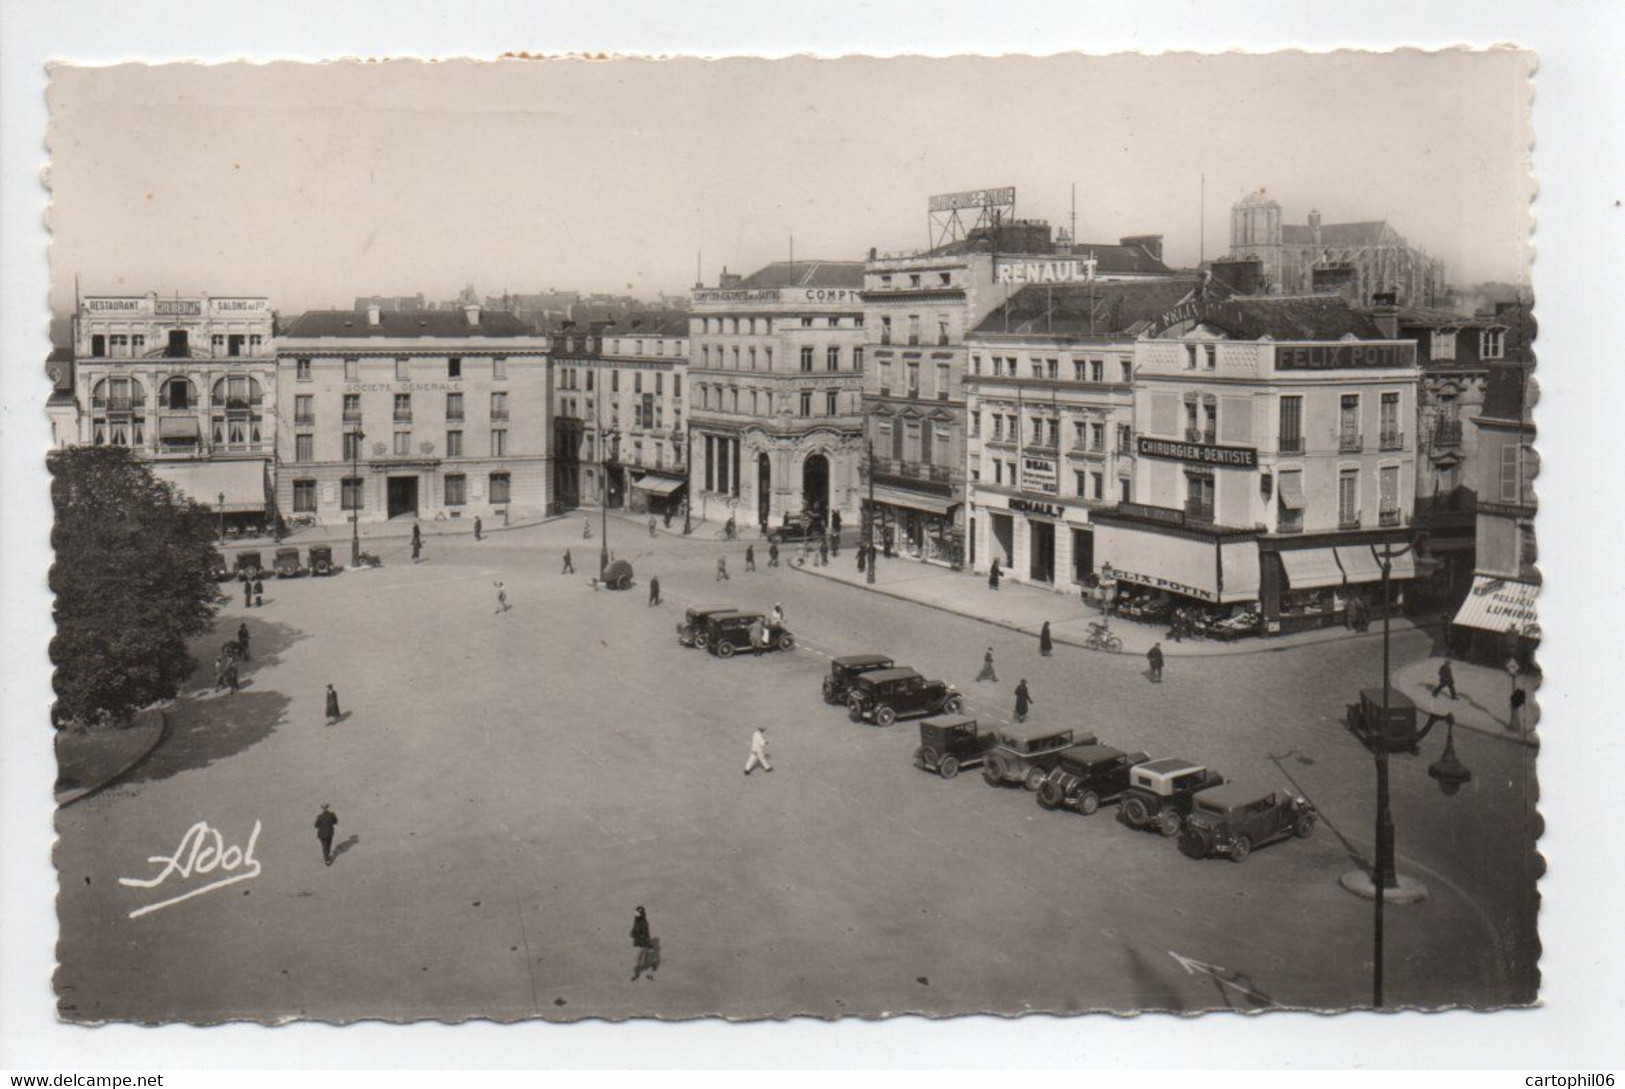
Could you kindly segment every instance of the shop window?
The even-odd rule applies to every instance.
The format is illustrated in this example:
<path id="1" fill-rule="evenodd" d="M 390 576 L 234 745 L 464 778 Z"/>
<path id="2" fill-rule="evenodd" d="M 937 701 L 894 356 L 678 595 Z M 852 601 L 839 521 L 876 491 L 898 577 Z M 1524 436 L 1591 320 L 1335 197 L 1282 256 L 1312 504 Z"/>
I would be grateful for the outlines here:
<path id="1" fill-rule="evenodd" d="M 461 506 L 466 504 L 466 476 L 459 474 L 445 476 L 444 482 L 445 506 Z"/>
<path id="2" fill-rule="evenodd" d="M 293 488 L 293 510 L 297 513 L 311 513 L 317 510 L 316 496 L 316 481 L 307 479 L 294 481 Z"/>

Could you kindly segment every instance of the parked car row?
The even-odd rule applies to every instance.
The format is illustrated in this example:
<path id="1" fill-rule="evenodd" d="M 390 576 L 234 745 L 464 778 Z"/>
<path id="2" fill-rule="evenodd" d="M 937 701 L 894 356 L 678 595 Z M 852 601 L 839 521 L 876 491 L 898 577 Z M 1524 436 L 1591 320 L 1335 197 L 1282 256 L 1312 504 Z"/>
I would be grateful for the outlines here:
<path id="1" fill-rule="evenodd" d="M 1088 817 L 1105 805 L 1117 804 L 1122 824 L 1178 838 L 1180 852 L 1196 860 L 1221 855 L 1240 863 L 1257 847 L 1283 838 L 1312 836 L 1318 816 L 1310 801 L 1292 791 L 1257 789 L 1230 783 L 1215 770 L 1180 758 L 1151 759 L 1145 752 L 1127 752 L 1101 743 L 1093 733 L 1066 728 L 1013 726 L 985 729 L 973 718 L 954 713 L 929 717 L 920 722 L 920 743 L 914 754 L 914 766 L 951 780 L 964 768 L 980 765 L 984 780 L 993 787 L 1020 784 L 1037 795 L 1037 805 L 1048 810 L 1069 810 Z"/>
<path id="2" fill-rule="evenodd" d="M 343 569 L 334 564 L 331 546 L 315 545 L 308 548 L 308 562 L 301 564 L 300 549 L 292 546 L 279 547 L 275 550 L 272 566 L 267 569 L 258 550 L 236 552 L 229 565 L 225 556 L 218 552 L 211 573 L 216 582 L 221 582 L 236 579 L 256 579 L 269 572 L 279 578 L 302 577 L 309 574 L 325 577 Z"/>

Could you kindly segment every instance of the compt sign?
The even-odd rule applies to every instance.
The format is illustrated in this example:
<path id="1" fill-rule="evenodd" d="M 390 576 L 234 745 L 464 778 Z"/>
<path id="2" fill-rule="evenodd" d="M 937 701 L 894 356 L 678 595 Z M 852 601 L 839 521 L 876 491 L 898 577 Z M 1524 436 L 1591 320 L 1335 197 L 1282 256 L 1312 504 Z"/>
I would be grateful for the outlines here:
<path id="1" fill-rule="evenodd" d="M 1013 205 L 1015 201 L 1015 187 L 994 188 L 935 195 L 929 197 L 929 211 L 933 212 L 1001 205 Z"/>

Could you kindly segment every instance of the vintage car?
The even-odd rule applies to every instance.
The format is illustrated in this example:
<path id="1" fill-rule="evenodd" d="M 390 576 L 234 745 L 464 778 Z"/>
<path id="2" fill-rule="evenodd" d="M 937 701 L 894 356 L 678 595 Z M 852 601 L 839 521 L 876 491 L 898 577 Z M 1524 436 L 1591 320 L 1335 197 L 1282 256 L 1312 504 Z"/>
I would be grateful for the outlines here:
<path id="1" fill-rule="evenodd" d="M 1098 739 L 1091 733 L 1078 734 L 1073 728 L 1062 728 L 1015 725 L 1000 728 L 995 734 L 995 740 L 983 764 L 982 771 L 984 779 L 989 785 L 1000 786 L 1019 782 L 1031 791 L 1038 791 L 1055 765 L 1060 751 L 1075 745 L 1094 745 Z"/>
<path id="2" fill-rule="evenodd" d="M 234 562 L 234 576 L 240 578 L 253 579 L 259 577 L 263 569 L 260 553 L 256 551 L 245 551 L 236 554 Z"/>
<path id="3" fill-rule="evenodd" d="M 1180 833 L 1196 793 L 1224 784 L 1224 777 L 1208 768 L 1177 758 L 1164 758 L 1140 764 L 1129 770 L 1129 786 L 1120 799 L 1119 817 L 1132 828 L 1153 829 L 1170 838 Z"/>
<path id="4" fill-rule="evenodd" d="M 217 582 L 223 582 L 231 580 L 234 575 L 224 556 L 216 552 L 210 564 L 210 576 Z"/>
<path id="5" fill-rule="evenodd" d="M 739 651 L 752 652 L 751 635 L 753 625 L 761 624 L 767 638 L 759 649 L 788 651 L 794 647 L 794 636 L 785 628 L 772 624 L 761 613 L 735 612 L 710 614 L 706 619 L 702 645 L 714 655 L 729 659 Z"/>
<path id="6" fill-rule="evenodd" d="M 853 679 L 859 675 L 893 667 L 894 659 L 876 654 L 861 654 L 841 657 L 833 659 L 829 673 L 822 681 L 822 694 L 825 702 L 834 705 L 844 705 Z"/>
<path id="7" fill-rule="evenodd" d="M 273 562 L 273 569 L 277 578 L 288 578 L 301 577 L 308 574 L 308 569 L 301 565 L 299 549 L 295 547 L 282 547 L 275 550 Z"/>
<path id="8" fill-rule="evenodd" d="M 1193 859 L 1202 859 L 1223 853 L 1236 863 L 1244 861 L 1254 848 L 1274 840 L 1295 836 L 1306 838 L 1312 834 L 1317 820 L 1316 809 L 1305 797 L 1288 790 L 1263 791 L 1240 784 L 1226 784 L 1197 793 L 1179 839 L 1180 852 Z"/>
<path id="9" fill-rule="evenodd" d="M 1383 692 L 1379 687 L 1360 690 L 1358 703 L 1347 705 L 1346 725 L 1368 749 L 1384 748 L 1390 753 L 1404 752 L 1417 753 L 1420 747 L 1417 706 L 1409 697 L 1391 687 L 1388 691 L 1388 718 L 1383 720 Z"/>
<path id="10" fill-rule="evenodd" d="M 308 551 L 308 565 L 312 574 L 318 576 L 325 576 L 333 574 L 338 569 L 333 565 L 332 550 L 330 546 L 311 546 Z"/>
<path id="11" fill-rule="evenodd" d="M 1109 746 L 1097 744 L 1074 745 L 1061 751 L 1055 756 L 1055 765 L 1039 787 L 1037 801 L 1045 809 L 1067 808 L 1087 816 L 1093 814 L 1101 805 L 1119 800 L 1130 785 L 1130 769 L 1150 760 L 1146 753 L 1127 753 Z"/>
<path id="12" fill-rule="evenodd" d="M 980 729 L 976 720 L 962 715 L 944 715 L 927 718 L 920 722 L 920 744 L 914 756 L 915 767 L 935 772 L 945 779 L 953 779 L 962 768 L 980 764 L 994 741 L 993 732 Z"/>
<path id="13" fill-rule="evenodd" d="M 848 688 L 847 705 L 850 719 L 855 722 L 871 721 L 880 726 L 889 726 L 900 718 L 942 714 L 958 714 L 963 708 L 963 698 L 953 686 L 939 680 L 929 680 L 911 668 L 890 668 L 857 675 Z"/>
<path id="14" fill-rule="evenodd" d="M 676 624 L 676 630 L 679 644 L 683 646 L 705 648 L 706 622 L 711 615 L 736 612 L 737 608 L 733 606 L 709 606 L 707 607 L 690 607 L 685 612 L 684 619 Z"/>

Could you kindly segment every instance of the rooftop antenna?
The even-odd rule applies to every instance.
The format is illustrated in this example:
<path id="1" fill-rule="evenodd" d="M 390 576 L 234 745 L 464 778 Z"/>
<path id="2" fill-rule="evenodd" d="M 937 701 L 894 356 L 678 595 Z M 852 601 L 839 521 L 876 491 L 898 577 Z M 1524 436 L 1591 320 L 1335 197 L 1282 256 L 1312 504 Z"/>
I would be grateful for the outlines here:
<path id="1" fill-rule="evenodd" d="M 1070 243 L 1075 248 L 1078 240 L 1077 236 L 1076 221 L 1077 216 L 1076 205 L 1076 184 L 1074 181 L 1071 185 L 1070 237 Z"/>
<path id="2" fill-rule="evenodd" d="M 1200 175 L 1199 190 L 1199 268 L 1205 261 L 1205 172 Z"/>
<path id="3" fill-rule="evenodd" d="M 791 267 L 790 271 L 793 277 L 795 264 L 794 249 L 794 244 L 793 231 L 789 235 L 789 263 Z"/>

